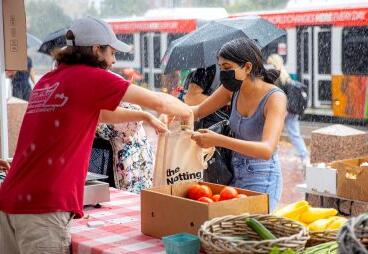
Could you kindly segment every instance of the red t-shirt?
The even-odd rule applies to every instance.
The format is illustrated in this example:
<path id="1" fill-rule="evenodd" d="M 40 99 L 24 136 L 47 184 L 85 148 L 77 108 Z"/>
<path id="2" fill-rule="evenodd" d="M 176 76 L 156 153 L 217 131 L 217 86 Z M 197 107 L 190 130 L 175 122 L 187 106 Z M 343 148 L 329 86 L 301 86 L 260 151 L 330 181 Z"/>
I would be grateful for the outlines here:
<path id="1" fill-rule="evenodd" d="M 101 109 L 115 110 L 129 86 L 129 82 L 119 76 L 105 70 L 84 65 L 60 65 L 57 69 L 46 74 L 36 85 L 31 95 L 21 128 L 16 149 L 11 168 L 0 188 L 0 210 L 10 214 L 34 214 L 61 211 L 74 212 L 78 218 L 83 215 L 83 199 L 85 179 L 89 162 L 94 137 L 99 115 Z"/>

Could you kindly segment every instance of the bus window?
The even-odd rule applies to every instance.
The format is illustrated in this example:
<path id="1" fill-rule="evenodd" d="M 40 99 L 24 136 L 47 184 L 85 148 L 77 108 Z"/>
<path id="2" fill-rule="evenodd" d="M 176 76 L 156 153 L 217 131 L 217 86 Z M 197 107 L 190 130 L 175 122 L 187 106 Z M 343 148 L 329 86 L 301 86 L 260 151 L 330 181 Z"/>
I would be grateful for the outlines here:
<path id="1" fill-rule="evenodd" d="M 342 72 L 345 74 L 368 74 L 368 27 L 351 27 L 343 29 L 342 48 Z"/>
<path id="2" fill-rule="evenodd" d="M 328 31 L 323 31 L 318 33 L 318 74 L 331 74 L 331 30 L 326 30 Z"/>
<path id="3" fill-rule="evenodd" d="M 154 84 L 155 88 L 161 88 L 161 78 L 162 74 L 159 73 L 155 73 L 154 76 Z"/>
<path id="4" fill-rule="evenodd" d="M 160 68 L 161 64 L 161 38 L 160 34 L 155 34 L 155 36 L 153 38 L 153 44 L 154 62 L 154 68 Z"/>
<path id="5" fill-rule="evenodd" d="M 134 53 L 125 53 L 117 51 L 115 55 L 117 61 L 134 61 Z M 129 45 L 134 45 L 134 35 L 132 34 L 118 34 L 116 35 L 118 39 Z"/>
<path id="6" fill-rule="evenodd" d="M 147 68 L 149 67 L 148 58 L 148 39 L 147 35 L 145 36 L 143 36 L 143 57 L 142 55 L 143 59 L 143 67 Z"/>
<path id="7" fill-rule="evenodd" d="M 303 56 L 304 54 L 303 63 L 303 69 L 305 74 L 308 74 L 309 72 L 309 57 L 307 57 L 309 52 L 309 39 L 308 32 L 303 32 Z"/>

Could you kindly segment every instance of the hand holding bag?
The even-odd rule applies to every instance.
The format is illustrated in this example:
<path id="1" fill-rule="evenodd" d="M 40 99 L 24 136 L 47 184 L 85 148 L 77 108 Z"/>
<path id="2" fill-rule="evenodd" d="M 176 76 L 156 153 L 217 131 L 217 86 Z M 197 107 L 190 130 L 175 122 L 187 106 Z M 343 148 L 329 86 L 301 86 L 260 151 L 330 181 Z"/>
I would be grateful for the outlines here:
<path id="1" fill-rule="evenodd" d="M 197 145 L 191 138 L 193 131 L 191 130 L 183 130 L 180 128 L 176 128 L 176 129 L 159 135 L 156 153 L 156 160 L 153 179 L 153 186 L 168 185 L 174 184 L 179 182 L 192 181 L 203 181 L 203 172 L 207 167 L 207 163 L 213 155 L 215 148 L 204 149 Z"/>

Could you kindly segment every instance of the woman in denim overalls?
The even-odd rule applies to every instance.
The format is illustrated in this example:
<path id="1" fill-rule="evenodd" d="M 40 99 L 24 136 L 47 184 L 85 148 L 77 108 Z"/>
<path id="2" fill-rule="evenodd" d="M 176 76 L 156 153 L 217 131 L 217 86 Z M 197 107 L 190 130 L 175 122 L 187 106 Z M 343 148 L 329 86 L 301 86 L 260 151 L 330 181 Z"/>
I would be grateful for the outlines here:
<path id="1" fill-rule="evenodd" d="M 195 133 L 192 138 L 202 147 L 224 147 L 233 151 L 232 164 L 234 171 L 234 179 L 231 185 L 237 187 L 263 192 L 269 194 L 269 205 L 270 211 L 275 209 L 281 196 L 282 186 L 282 178 L 279 161 L 277 154 L 277 145 L 281 134 L 286 113 L 286 97 L 282 90 L 273 85 L 280 73 L 274 69 L 266 70 L 261 52 L 252 40 L 241 38 L 226 43 L 220 50 L 218 54 L 218 63 L 221 70 L 220 75 L 221 85 L 207 100 L 192 109 L 195 119 L 204 117 L 233 101 L 230 123 L 231 128 L 235 135 L 234 139 L 206 130 L 201 130 Z"/>

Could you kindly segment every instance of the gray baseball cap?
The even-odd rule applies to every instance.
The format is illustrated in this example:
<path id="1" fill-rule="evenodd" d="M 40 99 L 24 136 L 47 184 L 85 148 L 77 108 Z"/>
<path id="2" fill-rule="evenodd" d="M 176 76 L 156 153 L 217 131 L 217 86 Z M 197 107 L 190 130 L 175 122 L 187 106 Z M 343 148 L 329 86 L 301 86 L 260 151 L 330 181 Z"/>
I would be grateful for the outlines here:
<path id="1" fill-rule="evenodd" d="M 132 47 L 125 43 L 117 39 L 115 34 L 110 26 L 105 22 L 101 20 L 91 17 L 85 17 L 87 18 L 82 18 L 75 21 L 70 28 L 73 33 L 75 37 L 75 40 L 67 40 L 67 45 L 72 46 L 83 46 L 104 45 L 108 45 L 118 51 L 125 52 L 130 52 L 132 49 Z"/>

